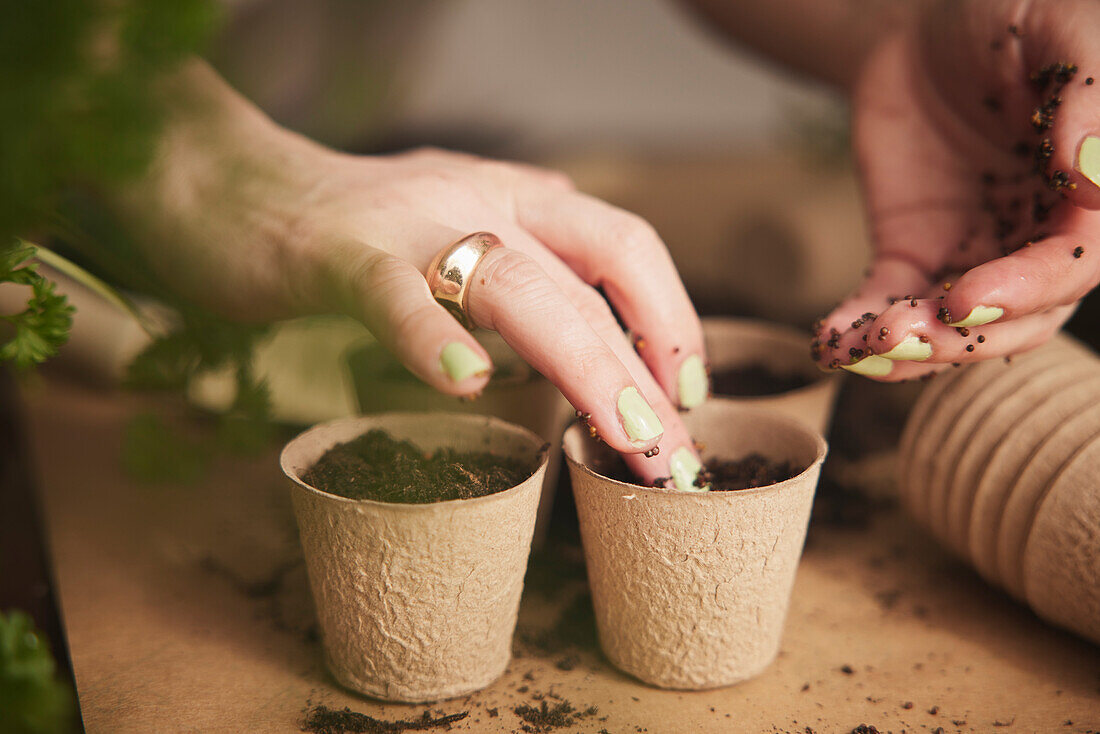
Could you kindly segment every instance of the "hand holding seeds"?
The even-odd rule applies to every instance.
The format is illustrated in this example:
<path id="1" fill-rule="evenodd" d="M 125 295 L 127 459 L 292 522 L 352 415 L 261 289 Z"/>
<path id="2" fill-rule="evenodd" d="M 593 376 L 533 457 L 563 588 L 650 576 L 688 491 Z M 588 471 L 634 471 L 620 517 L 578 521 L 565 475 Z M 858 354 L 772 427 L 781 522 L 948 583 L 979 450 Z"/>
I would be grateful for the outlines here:
<path id="1" fill-rule="evenodd" d="M 1100 282 L 1100 83 L 1100 5 L 1090 0 L 1051 0 L 1022 3 L 976 0 L 936 4 L 921 19 L 883 42 L 868 58 L 854 94 L 854 139 L 866 193 L 875 257 L 859 289 L 819 324 L 813 354 L 823 367 L 842 368 L 886 382 L 916 378 L 957 364 L 1013 355 L 1048 341 L 1073 312 L 1077 302 Z"/>

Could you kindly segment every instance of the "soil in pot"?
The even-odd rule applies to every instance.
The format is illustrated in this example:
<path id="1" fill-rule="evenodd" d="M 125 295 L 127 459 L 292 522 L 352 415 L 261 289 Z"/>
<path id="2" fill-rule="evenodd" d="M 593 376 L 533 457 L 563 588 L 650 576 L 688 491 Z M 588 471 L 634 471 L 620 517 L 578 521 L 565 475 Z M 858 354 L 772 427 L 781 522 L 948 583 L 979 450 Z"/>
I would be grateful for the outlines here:
<path id="1" fill-rule="evenodd" d="M 798 467 L 787 461 L 774 461 L 759 453 L 753 452 L 739 459 L 729 460 L 710 458 L 705 461 L 704 468 L 696 482 L 699 487 L 709 482 L 713 491 L 734 491 L 765 486 L 785 481 L 799 474 L 804 469 Z M 646 486 L 628 468 L 621 458 L 616 457 L 592 467 L 599 473 L 611 479 L 625 483 Z M 659 478 L 655 482 L 655 486 L 666 486 L 668 478 Z"/>
<path id="2" fill-rule="evenodd" d="M 332 446 L 301 478 L 312 486 L 328 493 L 352 499 L 365 499 L 392 503 L 423 504 L 456 499 L 469 499 L 493 494 L 517 485 L 533 474 L 538 466 L 531 461 L 489 452 L 456 451 L 444 448 L 428 454 L 409 440 L 396 440 L 382 429 L 373 429 L 350 441 Z"/>
<path id="3" fill-rule="evenodd" d="M 761 364 L 747 364 L 731 366 L 715 370 L 712 375 L 712 391 L 714 395 L 732 397 L 757 397 L 781 394 L 806 387 L 813 382 L 806 375 L 793 372 L 777 372 L 767 365 Z"/>

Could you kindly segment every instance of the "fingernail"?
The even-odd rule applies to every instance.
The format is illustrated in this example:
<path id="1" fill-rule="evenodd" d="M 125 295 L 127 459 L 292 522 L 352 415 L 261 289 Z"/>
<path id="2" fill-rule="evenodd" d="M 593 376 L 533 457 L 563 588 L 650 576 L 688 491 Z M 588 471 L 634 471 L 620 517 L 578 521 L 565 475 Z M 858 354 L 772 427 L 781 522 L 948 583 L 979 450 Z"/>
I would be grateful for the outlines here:
<path id="1" fill-rule="evenodd" d="M 884 376 L 890 373 L 894 365 L 893 361 L 877 355 L 871 355 L 860 360 L 852 364 L 841 365 L 842 368 L 851 372 L 867 376 Z"/>
<path id="2" fill-rule="evenodd" d="M 676 489 L 683 491 L 707 491 L 709 487 L 697 487 L 694 483 L 702 467 L 697 458 L 685 447 L 681 447 L 672 454 L 670 461 L 670 472 Z"/>
<path id="3" fill-rule="evenodd" d="M 617 400 L 617 406 L 624 429 L 630 440 L 635 443 L 645 443 L 663 434 L 663 425 L 650 405 L 640 394 L 637 388 L 631 386 L 621 390 Z"/>
<path id="4" fill-rule="evenodd" d="M 1002 308 L 978 305 L 972 310 L 967 317 L 957 322 L 948 323 L 947 325 L 953 327 L 969 327 L 985 325 L 994 321 L 1001 317 L 1004 312 Z"/>
<path id="5" fill-rule="evenodd" d="M 707 397 L 709 385 L 705 365 L 700 355 L 690 355 L 682 363 L 678 372 L 678 384 L 680 405 L 684 408 L 693 408 L 703 403 Z"/>
<path id="6" fill-rule="evenodd" d="M 1079 149 L 1076 168 L 1083 175 L 1096 185 L 1100 187 L 1100 137 L 1090 136 L 1084 139 Z"/>
<path id="7" fill-rule="evenodd" d="M 929 343 L 921 341 L 920 337 L 912 335 L 905 338 L 893 348 L 887 352 L 879 355 L 885 359 L 899 361 L 923 361 L 929 358 L 932 353 L 932 349 Z"/>
<path id="8" fill-rule="evenodd" d="M 460 382 L 474 375 L 488 374 L 491 368 L 489 362 L 475 352 L 468 346 L 461 342 L 450 342 L 443 348 L 440 358 L 440 365 L 444 372 L 455 382 Z"/>

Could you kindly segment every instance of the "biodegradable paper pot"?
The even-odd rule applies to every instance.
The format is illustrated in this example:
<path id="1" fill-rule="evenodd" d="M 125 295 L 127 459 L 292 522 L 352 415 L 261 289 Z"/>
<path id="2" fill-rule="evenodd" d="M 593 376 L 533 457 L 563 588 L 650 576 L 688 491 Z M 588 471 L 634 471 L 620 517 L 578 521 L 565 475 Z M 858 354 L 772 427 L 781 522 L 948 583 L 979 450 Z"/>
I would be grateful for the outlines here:
<path id="1" fill-rule="evenodd" d="M 455 414 L 390 414 L 338 420 L 313 427 L 290 442 L 282 451 L 281 466 L 293 483 L 292 497 L 329 668 L 338 681 L 349 688 L 384 700 L 420 702 L 459 696 L 487 686 L 503 672 L 510 659 L 513 634 L 546 463 L 542 440 L 527 430 L 490 417 Z M 484 497 L 424 504 L 401 504 L 343 498 L 312 488 L 300 478 L 331 446 L 351 439 L 373 428 L 382 428 L 398 439 L 410 439 L 427 452 L 444 446 L 461 451 L 489 451 L 537 460 L 537 471 L 518 486 Z"/>
<path id="2" fill-rule="evenodd" d="M 805 469 L 787 482 L 736 492 L 682 492 L 641 487 L 608 479 L 592 469 L 608 458 L 610 449 L 590 439 L 577 424 L 565 433 L 564 446 L 575 494 L 601 646 L 614 665 L 644 681 L 664 688 L 705 689 L 732 684 L 761 672 L 776 656 L 826 445 L 821 435 L 789 417 L 728 402 L 709 402 L 686 415 L 688 427 L 707 447 L 707 453 L 732 460 L 757 451 L 774 460 L 788 460 Z"/>
<path id="3" fill-rule="evenodd" d="M 802 421 L 823 434 L 827 434 L 841 375 L 822 373 L 809 357 L 810 335 L 788 326 L 761 321 L 729 318 L 706 318 L 702 320 L 708 360 L 713 374 L 732 367 L 759 365 L 769 368 L 779 374 L 796 374 L 808 378 L 809 384 L 799 389 L 767 396 L 733 396 L 715 395 L 713 400 L 728 401 L 779 412 Z"/>
<path id="4" fill-rule="evenodd" d="M 478 339 L 487 350 L 497 370 L 481 397 L 467 403 L 438 392 L 412 375 L 377 342 L 348 355 L 360 409 L 365 414 L 392 412 L 453 412 L 492 416 L 524 427 L 552 443 L 535 534 L 536 545 L 541 541 L 547 529 L 560 466 L 560 437 L 565 426 L 572 417 L 573 409 L 555 386 L 523 362 L 499 336 L 491 332 L 478 332 Z"/>

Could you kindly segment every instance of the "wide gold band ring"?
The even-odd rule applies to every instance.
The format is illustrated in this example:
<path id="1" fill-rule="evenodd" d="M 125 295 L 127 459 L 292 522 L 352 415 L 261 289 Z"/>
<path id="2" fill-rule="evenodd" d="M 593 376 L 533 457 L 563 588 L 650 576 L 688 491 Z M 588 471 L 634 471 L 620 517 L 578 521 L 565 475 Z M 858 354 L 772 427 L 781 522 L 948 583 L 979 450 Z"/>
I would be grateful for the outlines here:
<path id="1" fill-rule="evenodd" d="M 429 288 L 435 300 L 445 307 L 454 317 L 468 329 L 472 330 L 475 326 L 467 311 L 468 290 L 475 271 L 481 261 L 490 250 L 504 245 L 499 238 L 488 232 L 478 232 L 464 237 L 442 249 L 434 258 L 427 272 L 427 280 Z"/>

